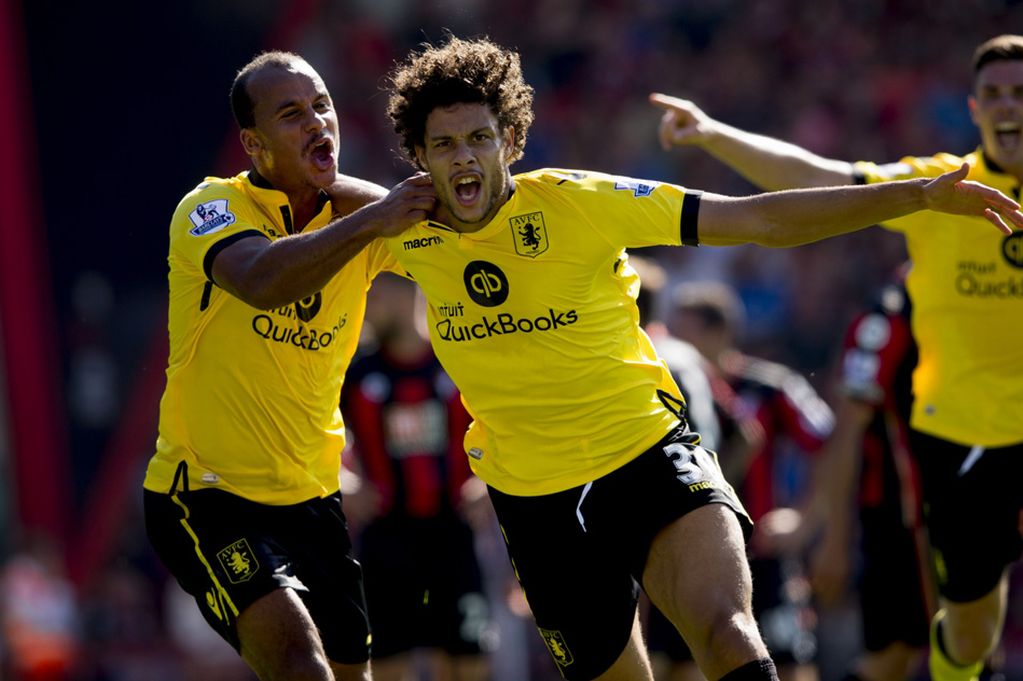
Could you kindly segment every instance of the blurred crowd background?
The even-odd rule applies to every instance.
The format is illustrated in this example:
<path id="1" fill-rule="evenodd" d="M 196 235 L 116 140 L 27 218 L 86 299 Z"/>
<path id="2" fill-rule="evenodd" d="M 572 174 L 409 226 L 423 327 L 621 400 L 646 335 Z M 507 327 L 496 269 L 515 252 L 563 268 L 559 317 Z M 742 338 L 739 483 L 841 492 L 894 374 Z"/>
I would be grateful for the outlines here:
<path id="1" fill-rule="evenodd" d="M 655 135 L 659 114 L 645 99 L 654 90 L 692 98 L 719 120 L 796 142 L 822 154 L 844 159 L 895 160 L 906 154 L 967 153 L 979 143 L 966 108 L 974 45 L 998 33 L 1023 31 L 1023 4 L 1017 0 L 552 0 L 178 0 L 162 3 L 2 0 L 4 166 L 3 201 L 20 209 L 0 219 L 2 260 L 0 322 L 5 344 L 0 389 L 0 659 L 31 649 L 46 659 L 74 659 L 74 679 L 121 681 L 198 678 L 248 678 L 227 646 L 207 633 L 150 551 L 140 522 L 140 480 L 152 449 L 165 357 L 167 223 L 179 198 L 208 174 L 234 174 L 246 167 L 228 105 L 227 91 L 236 69 L 264 48 L 298 51 L 323 74 L 340 114 L 341 170 L 388 186 L 410 174 L 385 117 L 385 75 L 412 47 L 454 35 L 485 35 L 521 51 L 525 75 L 536 91 L 536 121 L 517 171 L 547 166 L 607 171 L 734 194 L 753 193 L 753 187 L 699 150 L 661 151 Z M 748 309 L 741 348 L 799 369 L 827 400 L 842 330 L 905 255 L 900 238 L 877 228 L 787 252 L 752 248 L 653 249 L 673 282 L 711 278 L 733 284 Z M 1006 675 L 1023 679 L 1023 608 L 1018 589 L 1006 636 Z M 530 636 L 507 626 L 502 648 L 511 656 Z M 495 565 L 504 560 L 501 546 L 487 546 Z"/>

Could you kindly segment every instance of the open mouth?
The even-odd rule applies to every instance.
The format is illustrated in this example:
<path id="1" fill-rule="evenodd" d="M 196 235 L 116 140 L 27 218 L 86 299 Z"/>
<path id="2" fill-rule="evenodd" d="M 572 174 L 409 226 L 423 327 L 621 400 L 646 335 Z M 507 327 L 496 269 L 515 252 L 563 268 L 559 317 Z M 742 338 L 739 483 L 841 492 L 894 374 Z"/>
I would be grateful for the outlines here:
<path id="1" fill-rule="evenodd" d="M 1019 147 L 1021 140 L 1021 127 L 1019 123 L 1005 121 L 996 124 L 995 129 L 996 138 L 999 146 L 1005 149 L 1015 149 Z"/>
<path id="2" fill-rule="evenodd" d="M 469 206 L 476 202 L 481 192 L 481 182 L 479 177 L 474 175 L 467 175 L 456 179 L 454 182 L 454 191 L 458 200 L 462 205 Z"/>
<path id="3" fill-rule="evenodd" d="M 308 151 L 308 155 L 314 166 L 321 171 L 326 171 L 335 167 L 335 160 L 334 155 L 333 142 L 330 137 L 324 137 L 312 144 Z"/>

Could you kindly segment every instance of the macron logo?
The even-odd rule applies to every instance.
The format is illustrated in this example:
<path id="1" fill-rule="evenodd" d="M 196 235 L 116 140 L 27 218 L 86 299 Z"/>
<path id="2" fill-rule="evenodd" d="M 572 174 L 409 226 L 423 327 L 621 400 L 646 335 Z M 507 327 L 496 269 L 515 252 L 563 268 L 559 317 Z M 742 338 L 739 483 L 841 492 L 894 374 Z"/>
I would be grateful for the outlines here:
<path id="1" fill-rule="evenodd" d="M 403 241 L 403 247 L 406 251 L 429 247 L 429 246 L 441 244 L 443 240 L 438 236 L 429 236 L 431 237 L 416 238 Z"/>

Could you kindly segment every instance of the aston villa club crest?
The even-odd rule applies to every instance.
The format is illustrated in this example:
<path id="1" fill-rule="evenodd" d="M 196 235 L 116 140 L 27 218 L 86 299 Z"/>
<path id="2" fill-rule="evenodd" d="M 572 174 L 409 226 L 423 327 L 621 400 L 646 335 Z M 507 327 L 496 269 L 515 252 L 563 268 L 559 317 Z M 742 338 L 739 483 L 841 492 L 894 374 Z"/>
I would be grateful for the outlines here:
<path id="1" fill-rule="evenodd" d="M 549 244 L 548 236 L 542 212 L 535 212 L 528 214 L 512 217 L 509 221 L 514 240 L 516 252 L 520 255 L 534 258 L 548 250 Z"/>
<path id="2" fill-rule="evenodd" d="M 217 557 L 230 582 L 234 584 L 245 582 L 252 578 L 259 568 L 259 564 L 252 552 L 247 540 L 243 538 L 218 552 Z"/>
<path id="3" fill-rule="evenodd" d="M 574 658 L 571 652 L 568 648 L 560 631 L 554 630 L 549 630 L 537 627 L 554 660 L 559 667 L 566 667 L 574 663 Z"/>

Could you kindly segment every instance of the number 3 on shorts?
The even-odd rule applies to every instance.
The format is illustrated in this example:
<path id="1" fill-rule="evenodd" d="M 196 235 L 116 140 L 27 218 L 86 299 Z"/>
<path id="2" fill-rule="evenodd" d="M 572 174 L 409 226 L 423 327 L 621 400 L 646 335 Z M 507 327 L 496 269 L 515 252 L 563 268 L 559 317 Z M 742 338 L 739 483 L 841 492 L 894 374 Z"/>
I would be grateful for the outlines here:
<path id="1" fill-rule="evenodd" d="M 705 449 L 699 446 L 687 446 L 681 443 L 672 443 L 662 448 L 665 454 L 671 459 L 677 471 L 676 478 L 688 486 L 707 480 L 715 487 L 724 488 L 723 479 L 716 461 Z"/>

